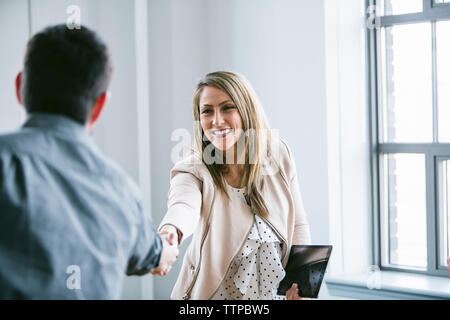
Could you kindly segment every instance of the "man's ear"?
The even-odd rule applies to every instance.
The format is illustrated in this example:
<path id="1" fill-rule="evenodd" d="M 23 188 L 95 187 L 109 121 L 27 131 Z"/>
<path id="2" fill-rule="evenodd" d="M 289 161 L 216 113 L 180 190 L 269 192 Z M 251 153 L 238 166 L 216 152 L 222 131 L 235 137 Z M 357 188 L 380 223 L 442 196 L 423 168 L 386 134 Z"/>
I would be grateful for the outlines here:
<path id="1" fill-rule="evenodd" d="M 92 111 L 90 120 L 88 121 L 86 125 L 90 133 L 91 132 L 93 131 L 95 125 L 100 117 L 105 105 L 109 99 L 109 95 L 110 95 L 108 91 L 105 91 L 97 100 Z"/>
<path id="2" fill-rule="evenodd" d="M 16 96 L 18 101 L 20 105 L 23 105 L 23 102 L 21 94 L 22 82 L 22 72 L 19 72 L 16 77 L 15 82 Z"/>

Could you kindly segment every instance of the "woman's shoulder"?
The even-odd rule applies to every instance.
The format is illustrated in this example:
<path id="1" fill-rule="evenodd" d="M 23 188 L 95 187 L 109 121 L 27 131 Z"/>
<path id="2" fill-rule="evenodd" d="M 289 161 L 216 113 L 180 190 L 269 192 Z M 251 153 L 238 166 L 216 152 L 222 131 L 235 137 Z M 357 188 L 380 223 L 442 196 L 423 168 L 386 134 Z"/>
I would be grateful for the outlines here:
<path id="1" fill-rule="evenodd" d="M 272 157 L 278 165 L 281 171 L 290 179 L 295 172 L 295 163 L 290 146 L 285 140 L 280 138 L 277 138 L 272 141 L 271 146 L 271 153 Z"/>
<path id="2" fill-rule="evenodd" d="M 198 179 L 203 180 L 203 177 L 208 171 L 199 154 L 193 153 L 188 156 L 176 162 L 171 171 L 171 178 L 178 173 L 186 173 L 191 174 L 198 178 Z"/>

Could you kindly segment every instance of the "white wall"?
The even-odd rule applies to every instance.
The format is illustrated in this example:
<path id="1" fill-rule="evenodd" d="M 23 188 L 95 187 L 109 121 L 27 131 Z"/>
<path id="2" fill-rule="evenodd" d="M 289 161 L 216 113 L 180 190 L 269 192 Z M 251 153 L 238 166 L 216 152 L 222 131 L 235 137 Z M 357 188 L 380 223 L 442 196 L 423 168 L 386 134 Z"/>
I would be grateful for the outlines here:
<path id="1" fill-rule="evenodd" d="M 25 117 L 25 113 L 17 101 L 15 91 L 15 78 L 17 74 L 21 69 L 23 62 L 23 55 L 29 35 L 28 6 L 27 0 L 2 0 L 0 3 L 0 39 L 1 43 L 0 50 L 0 133 L 7 132 L 18 128 Z M 14 33 L 10 32 L 14 29 Z"/>
<path id="2" fill-rule="evenodd" d="M 325 0 L 326 55 L 327 93 L 328 167 L 329 205 L 330 241 L 335 246 L 330 271 L 335 274 L 344 273 L 364 273 L 372 263 L 372 238 L 371 221 L 372 217 L 371 198 L 369 121 L 369 110 L 367 102 L 366 59 L 365 1 L 357 0 Z"/>

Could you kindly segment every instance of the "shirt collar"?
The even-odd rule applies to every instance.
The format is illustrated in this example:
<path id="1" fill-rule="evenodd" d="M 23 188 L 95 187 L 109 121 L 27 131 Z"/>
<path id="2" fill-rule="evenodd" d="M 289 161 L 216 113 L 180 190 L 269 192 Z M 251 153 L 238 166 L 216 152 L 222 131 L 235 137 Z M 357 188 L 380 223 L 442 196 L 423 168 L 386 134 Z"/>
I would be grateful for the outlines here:
<path id="1" fill-rule="evenodd" d="M 92 140 L 84 125 L 81 124 L 65 116 L 55 114 L 45 113 L 32 113 L 28 115 L 26 122 L 21 126 L 24 128 L 37 128 L 54 132 L 75 140 L 83 141 L 87 143 L 92 144 Z"/>

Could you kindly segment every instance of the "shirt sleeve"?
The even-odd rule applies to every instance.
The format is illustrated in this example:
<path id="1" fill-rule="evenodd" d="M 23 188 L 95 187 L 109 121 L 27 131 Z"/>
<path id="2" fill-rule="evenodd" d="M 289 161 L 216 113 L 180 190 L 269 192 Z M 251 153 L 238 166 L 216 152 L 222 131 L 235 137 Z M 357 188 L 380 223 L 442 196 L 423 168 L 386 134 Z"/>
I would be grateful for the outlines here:
<path id="1" fill-rule="evenodd" d="M 139 199 L 137 203 L 139 217 L 138 232 L 136 243 L 131 256 L 129 260 L 126 275 L 142 275 L 146 274 L 159 265 L 162 251 L 162 240 L 154 227 L 151 219 L 143 213 L 141 202 Z"/>
<path id="2" fill-rule="evenodd" d="M 147 221 L 144 228 L 141 228 L 141 232 L 139 236 L 137 242 L 134 252 L 129 261 L 127 272 L 127 275 L 142 275 L 147 273 L 154 268 L 158 266 L 161 257 L 162 249 L 162 240 L 151 223 L 152 222 Z"/>

